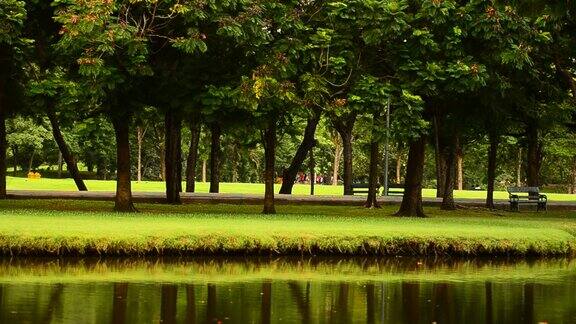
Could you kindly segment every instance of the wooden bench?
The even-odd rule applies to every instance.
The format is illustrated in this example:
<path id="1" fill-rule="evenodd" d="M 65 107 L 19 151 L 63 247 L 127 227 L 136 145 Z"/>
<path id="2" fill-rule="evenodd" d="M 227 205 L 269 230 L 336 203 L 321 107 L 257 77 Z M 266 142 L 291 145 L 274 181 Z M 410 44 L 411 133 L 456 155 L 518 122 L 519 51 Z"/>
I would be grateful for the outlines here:
<path id="1" fill-rule="evenodd" d="M 547 210 L 547 196 L 539 193 L 539 187 L 508 187 L 507 189 L 509 196 L 510 209 L 514 211 L 519 211 L 520 204 L 533 204 L 537 205 L 537 211 L 543 210 Z"/>
<path id="2" fill-rule="evenodd" d="M 387 194 L 385 195 L 390 196 L 403 196 L 404 194 L 404 185 L 402 184 L 389 184 L 388 187 Z"/>
<path id="3" fill-rule="evenodd" d="M 369 192 L 369 184 L 367 183 L 354 183 L 356 184 L 352 184 L 352 194 L 354 195 L 358 193 L 359 194 L 368 194 Z M 376 186 L 376 194 L 378 194 L 380 186 L 378 183 Z"/>

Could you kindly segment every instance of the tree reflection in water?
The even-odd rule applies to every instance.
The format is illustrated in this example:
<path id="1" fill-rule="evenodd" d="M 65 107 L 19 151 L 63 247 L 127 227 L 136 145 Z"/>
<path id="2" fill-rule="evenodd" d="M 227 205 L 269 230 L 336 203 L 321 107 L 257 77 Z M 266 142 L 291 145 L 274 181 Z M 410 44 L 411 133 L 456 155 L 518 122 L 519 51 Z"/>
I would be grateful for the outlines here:
<path id="1" fill-rule="evenodd" d="M 576 323 L 576 262 L 568 259 L 550 259 L 531 262 L 510 260 L 506 261 L 458 260 L 431 261 L 408 259 L 282 259 L 183 259 L 153 260 L 141 259 L 73 260 L 17 259 L 0 261 L 0 322 L 5 323 L 29 322 L 34 323 L 113 323 L 158 322 L 163 324 L 237 322 L 270 323 L 286 322 L 309 323 L 327 322 L 332 323 L 472 323 L 529 322 Z"/>

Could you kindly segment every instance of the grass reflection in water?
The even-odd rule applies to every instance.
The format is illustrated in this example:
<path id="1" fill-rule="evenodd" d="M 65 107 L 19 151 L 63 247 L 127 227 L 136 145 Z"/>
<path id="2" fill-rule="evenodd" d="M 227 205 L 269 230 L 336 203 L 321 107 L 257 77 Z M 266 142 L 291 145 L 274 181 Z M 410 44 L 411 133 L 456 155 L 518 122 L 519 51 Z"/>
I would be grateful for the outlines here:
<path id="1" fill-rule="evenodd" d="M 0 260 L 0 323 L 28 322 L 77 323 L 170 323 L 223 322 L 246 323 L 318 322 L 399 323 L 467 323 L 534 322 L 565 323 L 576 322 L 576 260 L 562 259 L 544 259 L 526 260 L 375 258 L 176 258 L 154 259 L 26 259 Z"/>

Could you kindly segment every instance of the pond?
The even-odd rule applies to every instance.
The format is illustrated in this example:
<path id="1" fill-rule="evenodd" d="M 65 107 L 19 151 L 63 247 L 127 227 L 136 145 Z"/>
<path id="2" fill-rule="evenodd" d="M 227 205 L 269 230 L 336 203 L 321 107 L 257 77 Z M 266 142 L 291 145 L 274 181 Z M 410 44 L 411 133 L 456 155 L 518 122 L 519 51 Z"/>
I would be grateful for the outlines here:
<path id="1" fill-rule="evenodd" d="M 511 260 L 507 259 L 426 259 L 401 258 L 202 258 L 47 259 L 37 258 L 0 259 L 0 323 L 312 323 L 576 323 L 576 260 L 560 259 Z"/>

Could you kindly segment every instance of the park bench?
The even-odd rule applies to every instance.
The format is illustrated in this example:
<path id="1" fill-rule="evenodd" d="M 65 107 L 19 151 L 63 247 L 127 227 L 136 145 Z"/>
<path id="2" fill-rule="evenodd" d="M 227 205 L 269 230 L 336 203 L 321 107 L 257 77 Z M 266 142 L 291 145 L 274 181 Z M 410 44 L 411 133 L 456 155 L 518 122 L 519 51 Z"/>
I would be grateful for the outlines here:
<path id="1" fill-rule="evenodd" d="M 387 196 L 403 196 L 404 192 L 404 185 L 402 184 L 390 184 L 388 185 Z"/>
<path id="2" fill-rule="evenodd" d="M 510 209 L 514 211 L 519 211 L 520 204 L 535 204 L 537 207 L 537 211 L 542 210 L 547 210 L 547 196 L 539 193 L 539 187 L 508 187 L 507 189 L 509 196 Z"/>
<path id="3" fill-rule="evenodd" d="M 354 183 L 356 184 L 352 184 L 352 193 L 353 195 L 362 193 L 363 194 L 368 194 L 369 190 L 369 184 L 367 183 Z M 376 186 L 376 193 L 378 194 L 380 186 L 378 183 Z"/>

